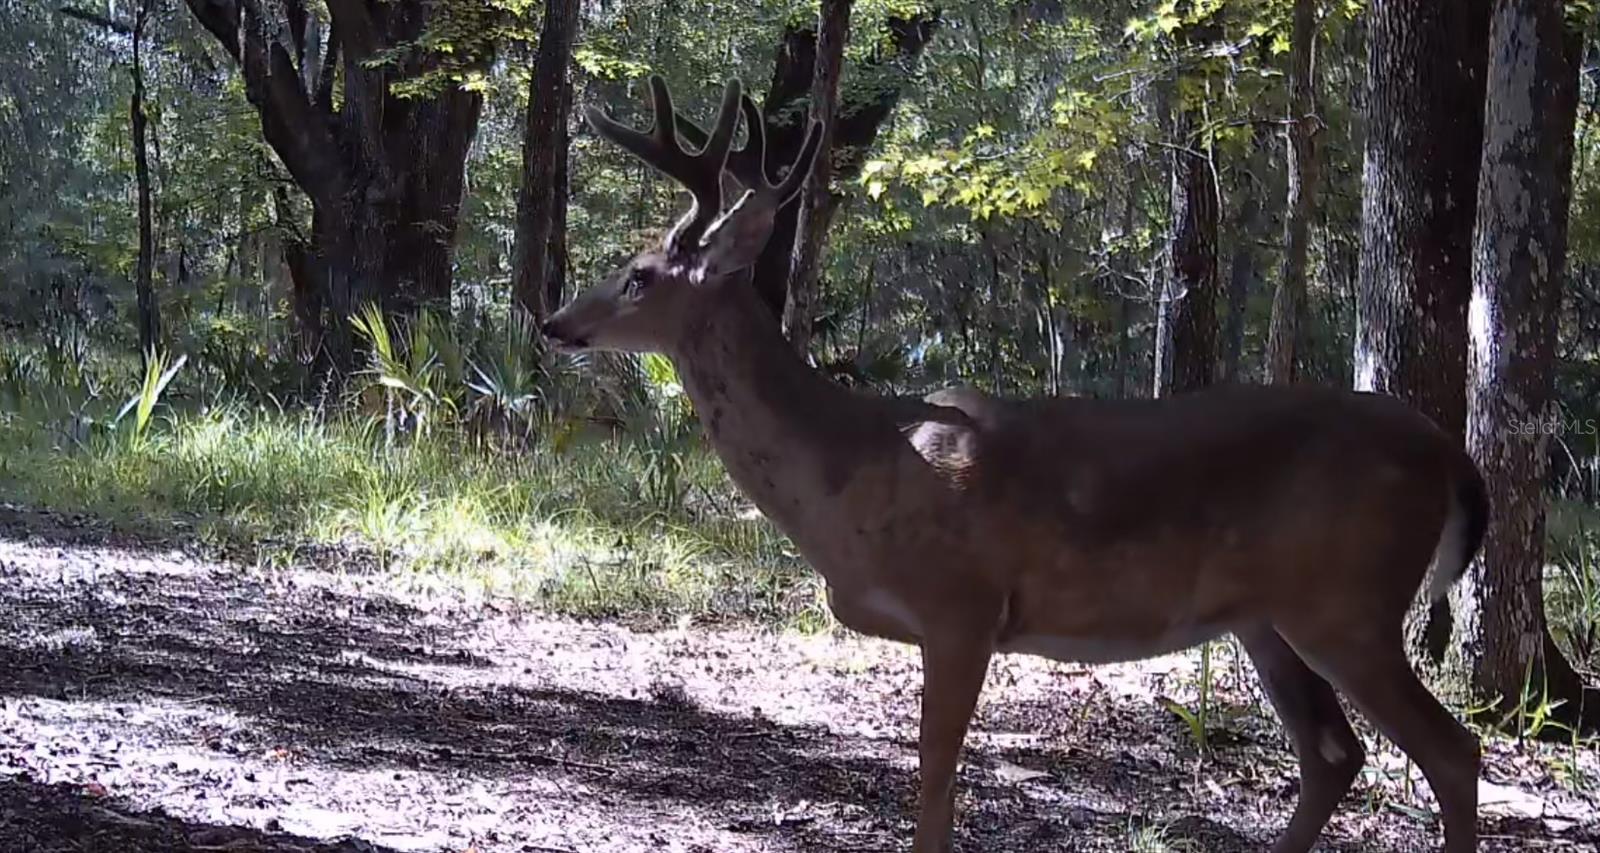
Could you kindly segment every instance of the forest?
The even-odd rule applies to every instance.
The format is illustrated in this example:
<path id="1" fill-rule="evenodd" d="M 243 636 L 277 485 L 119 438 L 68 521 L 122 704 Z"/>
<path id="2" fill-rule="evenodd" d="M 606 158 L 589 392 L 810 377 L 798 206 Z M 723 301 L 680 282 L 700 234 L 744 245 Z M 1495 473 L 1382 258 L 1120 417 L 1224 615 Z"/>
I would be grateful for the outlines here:
<path id="1" fill-rule="evenodd" d="M 1600 843 L 1600 4 L 1581 0 L 0 0 L 0 851 L 815 851 L 1579 851 Z M 562 345 L 563 305 L 633 300 L 649 262 L 675 275 L 749 223 L 761 232 L 737 265 L 760 328 L 831 389 L 911 400 L 961 387 L 1002 398 L 1113 406 L 1194 405 L 1235 430 L 1225 458 L 1136 459 L 1148 447 L 1203 447 L 1204 424 L 1168 417 L 1166 440 L 1112 430 L 1030 466 L 1057 471 L 1078 461 L 1156 469 L 1129 525 L 1166 534 L 1222 512 L 1245 527 L 1314 510 L 1342 531 L 1392 505 L 1309 483 L 1287 505 L 1238 493 L 1285 463 L 1361 473 L 1366 451 L 1313 460 L 1312 437 L 1338 434 L 1357 409 L 1302 407 L 1287 438 L 1228 400 L 1341 388 L 1399 398 L 1483 478 L 1482 540 L 1447 597 L 1405 599 L 1404 660 L 1482 750 L 1476 778 L 1453 772 L 1450 734 L 1388 718 L 1340 679 L 1287 630 L 1207 632 L 1190 648 L 1098 666 L 986 651 L 948 755 L 930 733 L 965 696 L 935 664 L 934 640 L 857 627 L 813 549 L 747 481 L 751 463 L 719 456 L 719 422 L 684 354 Z M 1442 555 L 1456 519 L 1399 510 L 1372 524 Z M 1358 650 L 1369 611 L 1321 600 L 1305 567 L 1301 622 L 1335 612 L 1343 645 Z M 1116 602 L 1184 600 L 1179 569 L 1162 569 L 1174 589 L 1122 589 Z M 1008 543 L 948 533 L 973 555 L 1010 553 Z M 1298 543 L 1308 567 L 1351 541 Z M 694 171 L 719 142 L 733 149 L 699 186 Z M 1077 507 L 1078 485 L 1064 481 L 1044 498 Z M 903 429 L 915 453 L 930 457 L 921 421 Z M 1220 544 L 1168 549 L 1206 564 Z M 893 598 L 866 621 L 901 618 Z"/>

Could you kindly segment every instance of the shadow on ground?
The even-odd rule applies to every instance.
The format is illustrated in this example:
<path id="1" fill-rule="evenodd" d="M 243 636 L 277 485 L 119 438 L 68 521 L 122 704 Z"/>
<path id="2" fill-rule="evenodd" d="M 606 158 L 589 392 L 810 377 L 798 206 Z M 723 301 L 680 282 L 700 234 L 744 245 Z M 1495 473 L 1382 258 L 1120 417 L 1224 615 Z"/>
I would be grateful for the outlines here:
<path id="1" fill-rule="evenodd" d="M 706 710 L 667 690 L 639 699 L 587 691 L 582 684 L 555 686 L 481 677 L 496 665 L 463 649 L 461 639 L 475 628 L 471 615 L 425 611 L 391 596 L 347 593 L 325 585 L 268 579 L 193 560 L 177 572 L 102 565 L 103 552 L 74 556 L 75 540 L 47 565 L 0 559 L 0 695 L 66 700 L 135 701 L 151 697 L 228 708 L 247 723 L 211 748 L 245 754 L 286 747 L 311 763 L 353 770 L 420 770 L 443 776 L 552 778 L 637 803 L 673 803 L 705 812 L 731 831 L 767 836 L 779 847 L 800 850 L 866 850 L 898 847 L 910 834 L 913 746 Z M 981 756 L 962 781 L 971 796 L 961 832 L 972 850 L 1078 849 L 1076 837 L 1122 838 L 1152 816 L 1104 803 L 1167 805 L 1184 796 L 1167 780 L 1129 771 L 1119 758 L 1070 750 L 1007 752 L 1006 758 L 1044 771 L 1055 811 L 1042 813 L 1039 797 L 982 769 L 995 755 Z M 137 815 L 67 789 L 14 780 L 0 784 L 0 842 L 52 829 L 84 840 L 78 847 L 23 848 L 140 851 L 190 850 L 208 829 L 149 813 Z M 1213 852 L 1261 848 L 1269 830 L 1250 838 L 1223 821 L 1191 816 L 1177 829 Z M 788 802 L 848 804 L 848 810 L 788 820 L 770 814 L 777 796 Z M 241 850 L 383 850 L 376 847 L 317 846 L 261 835 Z M 1393 846 L 1345 847 L 1352 853 L 1377 853 Z"/>
<path id="2" fill-rule="evenodd" d="M 156 811 L 140 810 L 111 798 L 89 795 L 76 786 L 38 784 L 22 778 L 0 779 L 0 842 L 5 850 L 32 853 L 215 853 L 222 850 L 255 853 L 400 853 L 358 840 L 324 842 L 283 833 L 263 832 L 243 827 L 190 823 Z"/>

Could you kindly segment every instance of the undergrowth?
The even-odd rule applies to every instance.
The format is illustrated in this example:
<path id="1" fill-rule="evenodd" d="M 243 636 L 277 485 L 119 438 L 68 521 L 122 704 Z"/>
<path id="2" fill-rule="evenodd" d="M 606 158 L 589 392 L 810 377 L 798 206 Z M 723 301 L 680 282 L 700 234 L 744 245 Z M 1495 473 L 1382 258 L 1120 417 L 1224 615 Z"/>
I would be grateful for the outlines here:
<path id="1" fill-rule="evenodd" d="M 162 422 L 133 442 L 112 431 L 74 439 L 16 413 L 0 414 L 0 499 L 42 508 L 77 511 L 142 525 L 186 520 L 213 542 L 254 548 L 258 559 L 274 562 L 306 542 L 351 545 L 374 555 L 383 569 L 451 578 L 527 598 L 558 612 L 587 616 L 750 618 L 808 628 L 822 624 L 817 587 L 784 538 L 762 517 L 745 509 L 706 450 L 690 447 L 675 464 L 678 491 L 649 505 L 639 487 L 661 463 L 640 443 L 622 437 L 570 442 L 560 450 L 500 451 L 448 434 L 421 435 L 402 445 L 388 445 L 367 422 L 225 405 L 194 412 L 166 412 Z"/>

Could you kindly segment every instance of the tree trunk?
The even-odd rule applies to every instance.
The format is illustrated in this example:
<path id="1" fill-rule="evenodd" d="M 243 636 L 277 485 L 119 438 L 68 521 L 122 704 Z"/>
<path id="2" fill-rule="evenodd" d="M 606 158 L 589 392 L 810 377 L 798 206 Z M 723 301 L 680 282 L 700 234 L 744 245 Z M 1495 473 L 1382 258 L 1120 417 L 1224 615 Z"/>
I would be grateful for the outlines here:
<path id="1" fill-rule="evenodd" d="M 1154 299 L 1154 318 L 1152 372 L 1150 389 L 1152 398 L 1164 397 L 1171 384 L 1172 348 L 1172 322 L 1173 310 L 1172 299 L 1173 291 L 1170 285 L 1171 274 L 1169 270 L 1162 270 L 1160 284 L 1152 288 Z"/>
<path id="2" fill-rule="evenodd" d="M 566 235 L 568 224 L 568 203 L 570 196 L 570 117 L 572 112 L 573 88 L 569 67 L 562 86 L 562 104 L 560 110 L 563 119 L 559 126 L 559 137 L 556 141 L 556 158 L 553 191 L 555 195 L 548 245 L 548 259 L 544 285 L 546 306 L 558 306 L 563 303 L 567 289 L 567 279 L 570 261 Z"/>
<path id="3" fill-rule="evenodd" d="M 1354 371 L 1356 388 L 1393 394 L 1410 403 L 1453 435 L 1465 437 L 1466 308 L 1471 288 L 1471 245 L 1481 148 L 1489 2 L 1421 3 L 1410 0 L 1373 0 L 1368 17 L 1369 121 L 1365 156 L 1361 252 L 1357 290 Z M 1409 619 L 1408 645 L 1414 656 L 1436 663 L 1442 660 L 1451 633 L 1448 606 L 1432 606 L 1428 617 Z"/>
<path id="4" fill-rule="evenodd" d="M 558 207 L 564 207 L 567 198 L 558 185 L 560 158 L 558 150 L 565 141 L 568 69 L 580 6 L 578 0 L 552 0 L 545 4 L 545 17 L 534 70 L 529 86 L 523 153 L 523 179 L 519 194 L 513 266 L 513 295 L 515 302 L 540 322 L 554 309 L 548 299 L 551 239 Z"/>
<path id="5" fill-rule="evenodd" d="M 1266 363 L 1267 382 L 1275 384 L 1292 383 L 1296 378 L 1300 328 L 1304 325 L 1310 224 L 1315 211 L 1320 174 L 1316 138 L 1322 123 L 1317 115 L 1315 46 L 1317 29 L 1316 0 L 1295 0 L 1289 74 L 1290 100 L 1287 121 L 1287 195 L 1283 237 L 1284 253 L 1281 277 L 1273 299 Z"/>
<path id="6" fill-rule="evenodd" d="M 1115 353 L 1116 367 L 1114 399 L 1122 399 L 1127 396 L 1131 366 L 1132 301 L 1125 295 L 1126 289 L 1134 279 L 1134 272 L 1137 266 L 1132 246 L 1132 232 L 1136 203 L 1142 187 L 1136 182 L 1128 184 L 1120 221 L 1120 246 L 1113 263 L 1113 271 L 1119 278 L 1114 289 L 1117 295 L 1116 348 Z"/>
<path id="7" fill-rule="evenodd" d="M 360 0 L 329 3 L 332 27 L 318 27 L 301 0 L 279 0 L 273 9 L 251 0 L 186 0 L 192 14 L 242 68 L 246 96 L 260 117 L 264 137 L 312 204 L 314 226 L 299 267 L 318 298 L 301 300 L 301 307 L 316 307 L 319 345 L 328 357 L 318 362 L 344 371 L 353 367 L 354 349 L 349 318 L 360 304 L 376 300 L 389 314 L 405 314 L 427 307 L 448 311 L 451 292 L 453 246 L 468 149 L 481 113 L 482 94 L 449 87 L 437 94 L 413 95 L 394 85 L 438 69 L 439 55 L 414 46 L 426 35 L 441 7 L 418 0 L 374 4 Z M 469 67 L 486 69 L 493 55 L 486 49 L 472 53 Z M 381 63 L 371 61 L 392 50 L 400 58 Z M 342 81 L 341 98 L 335 101 L 335 77 Z"/>
<path id="8" fill-rule="evenodd" d="M 1540 0 L 1501 0 L 1496 6 L 1490 39 L 1484 148 L 1478 193 L 1471 310 L 1469 445 L 1491 488 L 1491 515 L 1484 547 L 1461 586 L 1461 653 L 1474 695 L 1506 712 L 1519 707 L 1526 688 L 1539 693 L 1548 686 L 1575 717 L 1584 715 L 1582 683 L 1574 687 L 1567 662 L 1546 659 L 1546 651 L 1560 659 L 1560 651 L 1547 642 L 1543 603 L 1546 462 L 1553 403 L 1553 364 L 1564 269 L 1582 36 L 1566 27 L 1561 6 Z M 1589 714 L 1600 710 L 1591 696 Z"/>
<path id="9" fill-rule="evenodd" d="M 1199 117 L 1184 113 L 1178 118 L 1179 145 L 1172 150 L 1170 261 L 1162 302 L 1170 335 L 1170 356 L 1162 349 L 1162 368 L 1155 386 L 1156 397 L 1200 389 L 1214 383 L 1217 360 L 1216 334 L 1218 191 L 1209 144 L 1196 132 Z"/>
<path id="10" fill-rule="evenodd" d="M 273 196 L 274 219 L 282 250 L 282 258 L 289 275 L 290 312 L 294 320 L 294 339 L 297 356 L 302 364 L 313 365 L 327 353 L 324 343 L 325 329 L 322 322 L 324 289 L 318 275 L 315 256 L 301 230 L 288 189 L 280 184 L 275 189 Z"/>
<path id="11" fill-rule="evenodd" d="M 830 186 L 833 172 L 832 158 L 844 46 L 848 39 L 852 0 L 822 0 L 817 30 L 813 77 L 809 98 L 809 122 L 823 122 L 821 150 L 828 154 L 819 157 L 801 193 L 789 284 L 784 313 L 784 327 L 792 345 L 804 357 L 810 347 L 818 286 L 827 232 L 835 202 Z"/>
<path id="12" fill-rule="evenodd" d="M 145 95 L 142 54 L 145 27 L 150 15 L 150 0 L 141 0 L 132 33 L 132 66 L 131 71 L 133 90 L 130 103 L 132 140 L 137 189 L 138 247 L 135 278 L 140 352 L 142 358 L 149 359 L 158 347 L 160 334 L 159 311 L 153 288 L 154 239 L 152 217 L 152 193 L 147 144 L 147 116 L 144 103 Z"/>
<path id="13" fill-rule="evenodd" d="M 1265 225 L 1264 209 L 1261 202 L 1260 174 L 1268 168 L 1265 139 L 1252 139 L 1249 153 L 1241 168 L 1237 169 L 1237 198 L 1233 200 L 1237 212 L 1233 225 L 1233 244 L 1229 266 L 1229 281 L 1226 293 L 1227 316 L 1222 332 L 1221 379 L 1226 382 L 1238 381 L 1243 353 L 1246 322 L 1246 311 L 1252 286 L 1258 277 L 1258 231 Z"/>
<path id="14" fill-rule="evenodd" d="M 859 171 L 878 133 L 898 102 L 919 57 L 933 35 L 939 20 L 936 13 L 918 13 L 905 17 L 892 16 L 887 21 L 888 39 L 876 40 L 872 53 L 863 63 L 862 75 L 870 75 L 875 84 L 841 93 L 830 149 L 818 158 L 829 158 L 835 180 L 846 181 Z M 804 104 L 813 84 L 817 29 L 791 26 L 783 34 L 775 61 L 773 77 L 762 106 L 765 119 L 769 164 L 792 162 L 802 143 L 809 110 Z M 781 321 L 785 312 L 801 205 L 791 203 L 778 212 L 771 237 L 756 264 L 754 280 L 760 284 L 762 300 Z M 834 205 L 822 209 L 824 231 L 839 207 Z"/>

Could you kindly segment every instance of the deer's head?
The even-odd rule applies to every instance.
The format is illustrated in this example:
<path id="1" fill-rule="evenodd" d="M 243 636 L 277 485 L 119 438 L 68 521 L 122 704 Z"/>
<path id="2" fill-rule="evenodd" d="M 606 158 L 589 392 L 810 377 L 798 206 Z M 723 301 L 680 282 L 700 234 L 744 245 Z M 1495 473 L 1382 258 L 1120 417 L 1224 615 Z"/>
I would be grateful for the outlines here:
<path id="1" fill-rule="evenodd" d="M 709 134 L 674 112 L 670 92 L 660 76 L 650 78 L 655 125 L 650 132 L 637 131 L 612 120 L 596 107 L 587 111 L 588 122 L 603 136 L 682 185 L 692 195 L 692 205 L 657 247 L 639 254 L 601 283 L 578 296 L 543 324 L 543 334 L 567 350 L 602 349 L 643 352 L 670 350 L 695 317 L 702 316 L 710 301 L 725 297 L 725 287 L 742 280 L 769 240 L 777 212 L 797 194 L 810 170 L 821 139 L 820 124 L 812 124 L 796 161 L 777 184 L 768 179 L 762 113 L 734 80 L 727 84 L 716 120 Z M 747 122 L 748 141 L 737 151 L 731 146 L 741 113 Z M 724 205 L 724 173 L 733 177 L 739 187 L 731 204 Z M 680 138 L 700 148 L 695 154 L 684 150 Z"/>

